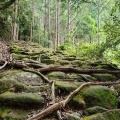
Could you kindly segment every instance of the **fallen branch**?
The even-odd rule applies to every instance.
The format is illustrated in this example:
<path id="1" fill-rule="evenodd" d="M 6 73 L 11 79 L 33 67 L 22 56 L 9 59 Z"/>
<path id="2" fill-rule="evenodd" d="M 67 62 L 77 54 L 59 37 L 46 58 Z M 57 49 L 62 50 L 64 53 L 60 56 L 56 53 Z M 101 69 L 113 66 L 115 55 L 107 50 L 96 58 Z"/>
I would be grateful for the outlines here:
<path id="1" fill-rule="evenodd" d="M 51 83 L 51 81 L 45 76 L 41 73 L 37 71 L 29 69 L 23 68 L 23 70 L 27 72 L 31 72 L 36 74 L 40 76 L 44 81 L 44 82 L 49 83 Z"/>
<path id="2" fill-rule="evenodd" d="M 6 60 L 5 62 L 1 67 L 0 65 L 0 69 L 2 69 L 6 66 L 8 62 Z"/>
<path id="3" fill-rule="evenodd" d="M 59 71 L 67 73 L 74 73 L 85 74 L 98 73 L 107 73 L 116 74 L 120 73 L 120 70 L 111 71 L 104 69 L 78 69 L 71 67 L 60 67 L 56 66 L 58 67 L 55 66 L 53 67 L 42 68 L 38 69 L 40 70 L 40 72 L 44 73 L 56 71 Z"/>
<path id="4" fill-rule="evenodd" d="M 59 109 L 63 107 L 65 107 L 65 106 L 74 96 L 75 95 L 81 90 L 85 87 L 91 85 L 103 85 L 108 86 L 106 85 L 120 84 L 120 81 L 116 82 L 101 82 L 97 83 L 91 82 L 85 83 L 80 86 L 75 90 L 68 95 L 66 99 L 54 104 L 50 106 L 46 109 L 36 115 L 33 116 L 33 117 L 26 119 L 29 120 L 38 120 L 42 119 L 48 115 Z"/>

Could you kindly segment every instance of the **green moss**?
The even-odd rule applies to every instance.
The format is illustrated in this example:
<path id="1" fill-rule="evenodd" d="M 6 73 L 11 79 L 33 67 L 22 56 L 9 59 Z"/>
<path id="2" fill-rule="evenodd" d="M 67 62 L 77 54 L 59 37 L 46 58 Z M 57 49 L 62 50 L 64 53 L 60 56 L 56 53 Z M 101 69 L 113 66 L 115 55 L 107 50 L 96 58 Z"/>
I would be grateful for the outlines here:
<path id="1" fill-rule="evenodd" d="M 62 65 L 70 65 L 72 63 L 70 61 L 64 60 L 59 60 L 58 62 Z"/>
<path id="2" fill-rule="evenodd" d="M 27 107 L 34 107 L 39 106 L 44 103 L 44 100 L 40 95 L 36 94 L 26 93 L 18 94 L 10 92 L 7 92 L 0 95 L 0 103 L 1 105 L 12 106 Z"/>
<path id="3" fill-rule="evenodd" d="M 14 59 L 21 60 L 26 59 L 24 58 L 29 58 L 29 56 L 20 54 L 15 54 L 14 52 L 13 57 Z"/>
<path id="4" fill-rule="evenodd" d="M 63 93 L 67 94 L 72 91 L 76 89 L 76 88 L 82 84 L 84 83 L 80 82 L 70 82 L 60 81 L 56 81 L 55 84 L 55 86 L 57 90 L 57 92 L 59 88 L 62 92 L 63 90 Z"/>
<path id="5" fill-rule="evenodd" d="M 95 107 L 87 108 L 84 112 L 85 115 L 90 115 L 100 113 L 106 112 L 108 109 L 102 108 L 104 107 L 96 106 Z"/>
<path id="6" fill-rule="evenodd" d="M 111 110 L 106 112 L 95 114 L 84 118 L 81 120 L 119 120 L 120 118 L 120 110 L 118 109 L 114 109 L 116 110 Z"/>
<path id="7" fill-rule="evenodd" d="M 42 91 L 46 91 L 49 87 L 50 86 L 27 86 L 21 83 L 17 82 L 14 86 L 15 88 L 15 92 L 32 92 L 33 93 Z"/>
<path id="8" fill-rule="evenodd" d="M 50 73 L 46 76 L 50 79 L 55 79 L 53 80 L 60 79 L 64 79 L 65 77 L 65 73 L 61 72 L 53 72 L 51 73 Z"/>
<path id="9" fill-rule="evenodd" d="M 114 75 L 110 74 L 92 74 L 93 78 L 94 77 L 99 81 L 104 81 L 102 82 L 111 81 L 115 81 L 116 79 L 116 77 Z"/>
<path id="10" fill-rule="evenodd" d="M 74 97 L 78 96 L 76 97 L 79 98 L 79 96 L 82 96 L 86 104 L 86 106 L 87 108 L 95 106 L 100 106 L 106 108 L 117 108 L 118 101 L 116 95 L 113 91 L 108 88 L 104 86 L 92 86 L 84 88 Z M 78 102 L 79 104 L 79 101 Z"/>
<path id="11" fill-rule="evenodd" d="M 50 59 L 45 59 L 41 60 L 41 62 L 47 64 L 47 65 L 52 64 L 56 63 L 55 62 L 54 60 Z"/>
<path id="12" fill-rule="evenodd" d="M 11 108 L 1 107 L 0 110 L 0 120 L 26 120 L 28 115 L 30 112 L 30 110 L 26 110 L 20 109 Z"/>
<path id="13" fill-rule="evenodd" d="M 85 109 L 86 107 L 85 101 L 84 100 L 82 96 L 80 95 L 78 95 L 74 97 L 72 101 L 72 104 L 74 108 Z"/>

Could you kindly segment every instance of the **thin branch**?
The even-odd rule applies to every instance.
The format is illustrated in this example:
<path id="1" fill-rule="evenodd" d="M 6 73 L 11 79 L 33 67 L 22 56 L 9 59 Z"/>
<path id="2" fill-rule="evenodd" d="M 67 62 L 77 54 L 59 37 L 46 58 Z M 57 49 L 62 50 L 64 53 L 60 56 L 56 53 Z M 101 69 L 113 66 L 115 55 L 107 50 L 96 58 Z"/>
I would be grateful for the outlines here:
<path id="1" fill-rule="evenodd" d="M 6 60 L 5 62 L 1 67 L 0 65 L 0 69 L 2 69 L 6 66 L 8 62 Z"/>

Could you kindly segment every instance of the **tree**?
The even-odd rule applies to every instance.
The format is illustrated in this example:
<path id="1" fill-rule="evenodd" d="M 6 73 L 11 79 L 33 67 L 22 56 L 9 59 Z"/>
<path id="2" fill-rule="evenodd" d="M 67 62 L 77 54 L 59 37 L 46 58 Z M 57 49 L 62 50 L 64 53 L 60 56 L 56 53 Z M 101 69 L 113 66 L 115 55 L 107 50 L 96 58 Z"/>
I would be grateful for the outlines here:
<path id="1" fill-rule="evenodd" d="M 15 2 L 17 0 L 9 0 L 9 1 L 3 4 L 0 4 L 0 10 L 3 10 L 7 8 Z"/>

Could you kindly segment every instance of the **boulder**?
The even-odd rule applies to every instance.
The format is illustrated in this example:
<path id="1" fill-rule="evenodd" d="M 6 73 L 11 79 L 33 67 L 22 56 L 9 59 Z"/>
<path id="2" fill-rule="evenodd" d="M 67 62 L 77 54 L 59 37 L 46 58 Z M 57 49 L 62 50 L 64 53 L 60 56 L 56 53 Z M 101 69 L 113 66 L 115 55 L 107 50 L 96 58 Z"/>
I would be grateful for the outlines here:
<path id="1" fill-rule="evenodd" d="M 86 117 L 85 117 L 80 120 L 119 120 L 120 118 L 120 110 L 118 109 L 113 109 L 115 110 L 110 110 L 106 112 L 96 114 Z"/>
<path id="2" fill-rule="evenodd" d="M 19 94 L 10 92 L 6 92 L 2 94 L 0 94 L 0 105 L 11 106 L 17 107 L 15 106 L 20 107 L 27 108 L 25 107 L 30 108 L 34 108 L 44 104 L 44 98 L 37 94 L 27 93 L 21 93 Z"/>
<path id="3" fill-rule="evenodd" d="M 116 77 L 114 75 L 110 74 L 92 74 L 92 76 L 96 78 L 98 82 L 99 81 L 104 82 L 111 81 L 115 81 L 116 79 Z"/>
<path id="4" fill-rule="evenodd" d="M 73 97 L 73 103 L 77 106 L 79 107 L 79 103 L 81 103 L 81 97 L 83 102 L 83 100 L 84 100 L 86 108 L 92 107 L 94 106 L 98 106 L 110 109 L 113 108 L 117 108 L 117 106 L 118 102 L 117 97 L 115 93 L 115 92 L 108 88 L 104 86 L 89 86 L 84 88 L 78 93 L 78 94 Z"/>
<path id="5" fill-rule="evenodd" d="M 69 114 L 71 113 L 66 113 L 66 117 L 65 120 L 80 120 L 80 114 L 76 112 L 73 113 Z"/>

